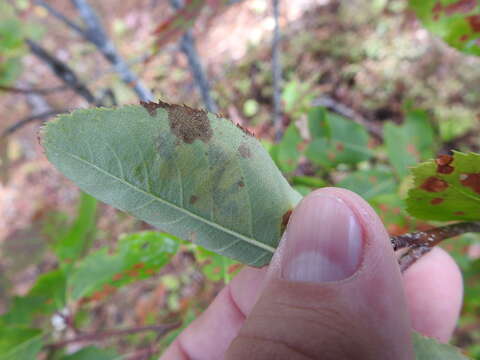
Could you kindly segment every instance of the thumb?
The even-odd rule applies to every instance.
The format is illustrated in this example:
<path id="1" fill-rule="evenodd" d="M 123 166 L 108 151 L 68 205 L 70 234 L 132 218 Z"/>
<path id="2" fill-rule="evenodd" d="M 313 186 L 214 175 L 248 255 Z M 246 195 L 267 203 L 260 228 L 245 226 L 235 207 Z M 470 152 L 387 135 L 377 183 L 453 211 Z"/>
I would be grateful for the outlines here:
<path id="1" fill-rule="evenodd" d="M 239 332 L 227 351 L 226 360 L 253 359 L 413 359 L 413 352 L 410 336 L 411 332 L 402 285 L 400 271 L 386 232 L 381 222 L 369 205 L 358 196 L 346 190 L 328 188 L 314 191 L 302 201 L 293 213 L 283 238 L 269 268 L 264 289 L 258 301 Z"/>

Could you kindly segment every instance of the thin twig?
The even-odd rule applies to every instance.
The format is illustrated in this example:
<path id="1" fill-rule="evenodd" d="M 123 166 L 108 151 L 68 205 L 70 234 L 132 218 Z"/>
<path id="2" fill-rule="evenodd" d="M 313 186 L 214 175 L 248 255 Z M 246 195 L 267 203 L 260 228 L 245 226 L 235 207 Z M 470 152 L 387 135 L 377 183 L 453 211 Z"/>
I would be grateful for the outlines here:
<path id="1" fill-rule="evenodd" d="M 65 90 L 67 87 L 65 86 L 61 86 L 49 88 L 20 88 L 16 87 L 4 86 L 0 85 L 0 91 L 23 94 L 29 94 L 33 93 L 45 95 Z"/>
<path id="2" fill-rule="evenodd" d="M 414 263 L 434 247 L 444 240 L 450 238 L 471 232 L 480 232 L 480 222 L 462 222 L 458 223 L 439 227 L 430 230 L 410 233 L 392 237 L 390 238 L 394 251 L 406 248 L 409 249 L 400 257 L 399 262 L 400 268 L 402 272 L 409 268 Z"/>
<path id="3" fill-rule="evenodd" d="M 142 332 L 153 331 L 158 333 L 156 334 L 162 336 L 168 333 L 168 332 L 177 328 L 182 324 L 178 322 L 177 323 L 165 324 L 130 328 L 126 329 L 114 330 L 108 330 L 101 332 L 89 333 L 80 335 L 74 338 L 61 341 L 54 343 L 48 344 L 47 347 L 52 348 L 60 348 L 73 343 L 84 342 L 96 342 L 104 339 L 109 338 L 128 335 L 135 334 Z"/>
<path id="4" fill-rule="evenodd" d="M 73 70 L 69 66 L 52 55 L 33 40 L 27 39 L 25 40 L 31 51 L 31 52 L 49 66 L 56 76 L 62 80 L 64 84 L 73 90 L 91 104 L 97 104 L 97 100 L 87 87 L 79 79 Z"/>
<path id="5" fill-rule="evenodd" d="M 36 120 L 43 120 L 62 113 L 68 112 L 68 110 L 66 109 L 61 109 L 59 110 L 53 110 L 29 116 L 15 123 L 7 128 L 2 132 L 1 137 L 5 137 L 10 135 L 21 128 L 22 127 Z"/>
<path id="6" fill-rule="evenodd" d="M 113 66 L 115 70 L 120 76 L 123 82 L 133 89 L 141 101 L 149 101 L 153 100 L 153 95 L 142 83 L 137 77 L 129 68 L 129 66 L 118 53 L 113 43 L 107 35 L 98 17 L 93 9 L 86 0 L 71 0 L 73 4 L 77 9 L 85 25 L 84 27 L 81 27 L 51 6 L 45 1 L 41 0 L 37 0 L 37 4 L 43 7 L 52 15 L 64 23 L 87 41 L 95 45 L 102 54 Z"/>
<path id="7" fill-rule="evenodd" d="M 124 83 L 133 88 L 133 89 L 141 101 L 153 101 L 153 95 L 150 90 L 146 88 L 143 84 L 129 68 L 127 64 L 117 51 L 113 43 L 107 35 L 96 13 L 86 0 L 71 0 L 74 5 L 77 9 L 86 27 L 84 31 L 84 38 L 94 44 L 106 59 L 112 64 Z"/>
<path id="8" fill-rule="evenodd" d="M 395 251 L 406 247 L 413 248 L 423 246 L 433 247 L 445 239 L 457 236 L 470 232 L 480 232 L 480 222 L 463 222 L 439 227 L 430 230 L 410 233 L 397 236 L 391 237 L 391 243 Z"/>
<path id="9" fill-rule="evenodd" d="M 182 37 L 180 41 L 180 48 L 187 58 L 192 75 L 200 91 L 202 99 L 208 111 L 215 113 L 218 113 L 218 107 L 211 95 L 210 85 L 202 65 L 200 59 L 195 43 L 195 39 L 191 30 L 187 30 Z M 180 0 L 170 0 L 171 6 L 177 10 L 181 9 L 183 5 Z"/>
<path id="10" fill-rule="evenodd" d="M 275 140 L 276 142 L 280 141 L 283 132 L 282 119 L 281 88 L 282 90 L 282 69 L 280 61 L 281 51 L 281 37 L 279 21 L 279 0 L 272 0 L 273 8 L 273 12 L 275 24 L 274 29 L 272 45 L 272 65 L 273 87 L 273 123 L 275 131 Z"/>

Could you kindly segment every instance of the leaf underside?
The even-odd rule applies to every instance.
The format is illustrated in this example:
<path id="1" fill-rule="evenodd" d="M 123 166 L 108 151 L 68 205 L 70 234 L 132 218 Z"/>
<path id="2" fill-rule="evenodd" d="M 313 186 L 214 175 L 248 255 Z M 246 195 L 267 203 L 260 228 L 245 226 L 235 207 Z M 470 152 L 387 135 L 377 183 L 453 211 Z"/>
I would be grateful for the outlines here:
<path id="1" fill-rule="evenodd" d="M 260 143 L 252 136 L 229 121 L 216 115 L 182 106 L 160 102 L 125 106 L 114 109 L 101 108 L 76 111 L 69 115 L 62 115 L 47 124 L 42 130 L 43 143 L 48 159 L 66 176 L 77 184 L 83 191 L 164 231 L 201 245 L 208 249 L 252 266 L 262 266 L 268 263 L 278 243 L 290 211 L 302 197 L 291 188 Z"/>

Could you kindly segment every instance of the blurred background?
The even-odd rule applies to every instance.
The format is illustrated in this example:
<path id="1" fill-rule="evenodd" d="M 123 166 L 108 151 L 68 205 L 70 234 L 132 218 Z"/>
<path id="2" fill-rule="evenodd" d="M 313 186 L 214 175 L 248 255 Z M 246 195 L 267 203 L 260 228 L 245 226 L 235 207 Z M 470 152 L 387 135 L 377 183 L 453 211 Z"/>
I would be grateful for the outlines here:
<path id="1" fill-rule="evenodd" d="M 153 236 L 150 226 L 80 193 L 78 189 L 49 164 L 38 141 L 38 130 L 44 121 L 72 109 L 99 106 L 113 106 L 158 99 L 217 111 L 253 132 L 260 139 L 293 186 L 304 195 L 316 187 L 331 185 L 347 187 L 363 195 L 379 212 L 392 236 L 432 225 L 408 217 L 403 201 L 411 180 L 407 167 L 454 149 L 479 152 L 480 108 L 480 57 L 455 50 L 425 28 L 405 0 L 307 0 L 283 1 L 250 0 L 238 1 L 188 1 L 182 10 L 180 2 L 163 0 L 71 0 L 34 1 L 22 0 L 0 0 L 0 315 L 0 327 L 15 324 L 34 326 L 50 339 L 31 347 L 32 360 L 38 353 L 41 359 L 116 359 L 119 353 L 126 359 L 154 359 L 173 338 L 178 330 L 168 331 L 157 324 L 187 323 L 200 313 L 241 265 L 167 235 L 157 235 L 177 245 L 159 271 L 144 274 L 128 273 L 132 279 L 120 284 L 104 281 L 78 293 L 74 302 L 57 293 L 60 286 L 53 273 L 69 262 L 67 244 L 84 244 L 77 264 L 85 271 L 75 276 L 95 279 L 102 268 L 94 269 L 89 255 L 118 256 L 118 239 L 130 233 Z M 463 269 L 466 289 L 465 304 L 453 342 L 474 358 L 480 359 L 480 243 L 478 235 L 468 234 L 444 244 Z M 327 148 L 307 134 L 307 117 L 317 116 L 330 122 L 338 142 Z M 0 350 L 8 350 L 29 336 L 9 333 L 11 340 L 0 341 Z M 338 157 L 346 145 L 352 153 Z M 123 333 L 112 333 L 112 329 L 129 329 Z"/>

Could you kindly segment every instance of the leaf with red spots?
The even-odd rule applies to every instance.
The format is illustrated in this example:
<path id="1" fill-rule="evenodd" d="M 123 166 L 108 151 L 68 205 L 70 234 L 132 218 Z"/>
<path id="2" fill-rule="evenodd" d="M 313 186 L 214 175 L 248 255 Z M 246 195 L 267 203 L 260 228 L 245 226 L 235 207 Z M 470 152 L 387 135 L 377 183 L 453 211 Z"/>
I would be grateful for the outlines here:
<path id="1" fill-rule="evenodd" d="M 397 191 L 397 183 L 395 178 L 388 169 L 378 168 L 373 169 L 356 171 L 348 175 L 336 184 L 336 186 L 345 188 L 355 192 L 367 200 L 369 200 L 379 195 L 392 194 Z"/>
<path id="2" fill-rule="evenodd" d="M 169 262 L 178 249 L 178 240 L 168 234 L 149 231 L 126 235 L 118 241 L 118 248 L 113 254 L 109 254 L 109 249 L 105 247 L 90 254 L 77 264 L 68 279 L 68 292 L 71 299 L 75 300 L 95 294 L 100 298 L 107 296 L 118 288 L 134 281 L 148 278 Z"/>
<path id="3" fill-rule="evenodd" d="M 352 121 L 335 114 L 328 112 L 322 108 L 317 107 L 310 110 L 308 118 L 310 135 L 312 139 L 311 143 L 307 147 L 305 155 L 315 164 L 329 168 L 337 166 L 339 164 L 355 164 L 369 159 L 372 153 L 368 147 L 369 136 L 364 127 Z"/>
<path id="4" fill-rule="evenodd" d="M 410 5 L 422 23 L 429 31 L 443 39 L 449 45 L 465 53 L 480 56 L 480 0 L 410 0 Z"/>
<path id="5" fill-rule="evenodd" d="M 201 270 L 204 276 L 208 279 L 212 281 L 222 281 L 226 284 L 231 280 L 241 267 L 235 265 L 242 265 L 231 259 L 221 255 L 217 254 L 199 246 L 197 246 L 194 252 L 196 260 L 200 264 Z"/>
<path id="6" fill-rule="evenodd" d="M 407 209 L 410 214 L 420 219 L 448 221 L 453 220 L 480 220 L 480 155 L 473 153 L 466 154 L 459 152 L 454 152 L 453 156 L 447 155 L 441 155 L 436 159 L 423 163 L 412 169 L 414 177 L 414 186 L 409 192 L 407 200 Z"/>
<path id="7" fill-rule="evenodd" d="M 286 130 L 280 142 L 273 145 L 270 149 L 270 154 L 272 158 L 275 162 L 278 167 L 285 173 L 289 173 L 294 171 L 297 167 L 300 156 L 300 152 L 297 147 L 303 142 L 298 129 L 293 122 Z"/>

